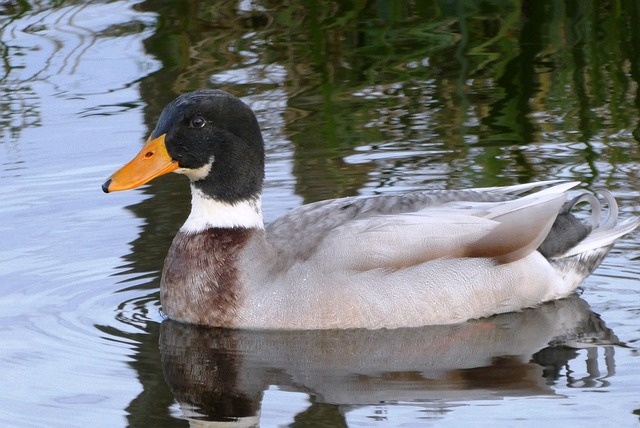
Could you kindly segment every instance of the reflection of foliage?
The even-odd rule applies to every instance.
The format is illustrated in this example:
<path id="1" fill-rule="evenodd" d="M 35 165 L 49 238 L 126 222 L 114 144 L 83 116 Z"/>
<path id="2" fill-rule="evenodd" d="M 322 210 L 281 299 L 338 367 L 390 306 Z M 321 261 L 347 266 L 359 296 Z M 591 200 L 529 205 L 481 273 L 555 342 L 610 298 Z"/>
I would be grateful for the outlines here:
<path id="1" fill-rule="evenodd" d="M 354 0 L 345 2 L 316 0 L 275 2 L 268 0 L 241 11 L 237 2 L 179 2 L 163 5 L 161 29 L 150 42 L 154 52 L 176 73 L 174 92 L 213 85 L 246 95 L 279 86 L 289 94 L 288 104 L 301 113 L 286 128 L 296 146 L 297 165 L 319 181 L 326 177 L 334 185 L 310 199 L 350 193 L 360 188 L 372 168 L 347 165 L 341 159 L 352 154 L 353 146 L 384 146 L 392 150 L 407 152 L 400 164 L 423 170 L 438 164 L 434 179 L 456 170 L 455 176 L 504 184 L 504 176 L 525 180 L 573 174 L 562 171 L 567 159 L 582 158 L 586 166 L 579 174 L 594 177 L 603 172 L 596 163 L 601 159 L 629 162 L 629 154 L 619 140 L 640 139 L 637 117 L 640 32 L 637 27 L 639 7 L 636 1 L 571 2 L 548 0 L 532 2 L 487 0 L 474 2 L 425 1 L 415 2 Z M 397 165 L 389 159 L 378 162 L 377 171 L 396 171 Z M 167 9 L 177 3 L 190 10 L 178 17 Z M 304 176 L 297 173 L 300 192 L 305 193 Z M 346 167 L 356 174 L 349 176 L 343 172 Z M 422 149 L 432 151 L 427 160 Z"/>
<path id="2" fill-rule="evenodd" d="M 30 86 L 22 85 L 18 82 L 13 82 L 9 85 L 5 82 L 0 88 L 0 107 L 2 114 L 0 117 L 0 128 L 2 128 L 2 133 L 0 133 L 0 143 L 7 141 L 14 141 L 18 139 L 21 130 L 28 127 L 39 126 L 40 122 L 40 115 L 37 106 L 39 101 Z"/>
<path id="3" fill-rule="evenodd" d="M 16 141 L 22 128 L 33 126 L 38 126 L 40 122 L 40 115 L 37 107 L 38 101 L 33 89 L 28 85 L 12 76 L 12 71 L 15 67 L 11 60 L 11 55 L 25 55 L 21 52 L 12 52 L 4 37 L 0 37 L 0 53 L 2 60 L 0 66 L 0 108 L 2 112 L 0 119 L 0 127 L 2 131 L 0 135 L 0 143 L 7 141 Z M 30 9 L 28 3 L 20 4 L 21 10 L 14 4 L 8 2 L 1 5 L 0 14 L 0 36 L 4 34 L 5 30 L 9 24 Z"/>

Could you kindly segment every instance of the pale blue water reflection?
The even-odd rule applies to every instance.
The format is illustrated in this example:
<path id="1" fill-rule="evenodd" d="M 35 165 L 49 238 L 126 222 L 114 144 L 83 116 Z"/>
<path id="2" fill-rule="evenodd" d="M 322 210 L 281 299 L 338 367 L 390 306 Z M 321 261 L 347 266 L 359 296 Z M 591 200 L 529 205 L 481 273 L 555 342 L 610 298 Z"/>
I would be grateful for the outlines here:
<path id="1" fill-rule="evenodd" d="M 527 312 L 451 327 L 394 333 L 348 332 L 288 335 L 182 329 L 160 321 L 157 276 L 171 238 L 187 214 L 189 198 L 181 177 L 168 177 L 142 190 L 105 197 L 100 190 L 101 181 L 137 151 L 164 104 L 178 93 L 199 87 L 222 87 L 242 96 L 256 111 L 268 143 L 267 186 L 264 199 L 267 221 L 299 204 L 328 197 L 393 192 L 414 189 L 500 185 L 545 178 L 579 179 L 591 187 L 608 186 L 620 199 L 624 214 L 637 213 L 640 206 L 638 124 L 638 5 L 634 1 L 578 2 L 442 2 L 352 4 L 312 1 L 292 4 L 256 0 L 218 2 L 128 1 L 2 2 L 0 6 L 0 125 L 0 358 L 2 362 L 0 422 L 7 426 L 187 426 L 183 412 L 205 413 L 218 417 L 249 417 L 265 426 L 327 423 L 333 426 L 461 425 L 475 420 L 480 425 L 637 424 L 640 406 L 637 362 L 640 333 L 640 234 L 625 237 L 576 298 Z M 227 412 L 221 414 L 211 393 L 205 404 L 188 409 L 205 387 L 216 387 Z M 220 387 L 210 365 L 227 376 Z M 206 365 L 193 361 L 193 355 L 207 355 Z"/>

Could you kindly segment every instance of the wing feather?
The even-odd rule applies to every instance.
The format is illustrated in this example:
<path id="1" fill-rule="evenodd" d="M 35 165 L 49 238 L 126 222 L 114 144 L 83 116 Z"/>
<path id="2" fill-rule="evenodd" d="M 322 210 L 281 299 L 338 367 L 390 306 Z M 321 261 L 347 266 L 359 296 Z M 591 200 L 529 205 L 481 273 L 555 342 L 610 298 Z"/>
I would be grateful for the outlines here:
<path id="1" fill-rule="evenodd" d="M 521 197 L 508 194 L 529 190 L 532 186 L 515 186 L 485 190 L 415 192 L 399 196 L 381 196 L 366 198 L 345 198 L 311 204 L 295 209 L 266 227 L 267 238 L 271 245 L 293 263 L 312 258 L 328 266 L 332 264 L 352 269 L 363 270 L 379 267 L 397 268 L 443 257 L 490 257 L 501 263 L 517 260 L 536 250 L 546 236 L 566 197 L 566 190 L 576 183 L 560 183 L 538 192 Z"/>
<path id="2" fill-rule="evenodd" d="M 379 268 L 401 268 L 440 258 L 477 257 L 493 258 L 500 263 L 512 262 L 526 256 L 535 250 L 545 238 L 565 199 L 564 194 L 543 196 L 538 198 L 497 203 L 490 207 L 484 206 L 479 210 L 470 209 L 463 213 L 447 208 L 432 208 L 410 214 L 377 216 L 350 222 L 331 231 L 320 244 L 312 259 L 337 268 L 365 270 Z"/>

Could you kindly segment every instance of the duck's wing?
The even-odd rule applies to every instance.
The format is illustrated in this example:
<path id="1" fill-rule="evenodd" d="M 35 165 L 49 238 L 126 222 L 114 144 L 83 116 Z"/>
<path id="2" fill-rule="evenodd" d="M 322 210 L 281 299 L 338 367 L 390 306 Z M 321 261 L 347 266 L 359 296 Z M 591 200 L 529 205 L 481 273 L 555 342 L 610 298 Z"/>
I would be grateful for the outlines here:
<path id="1" fill-rule="evenodd" d="M 267 227 L 267 239 L 280 253 L 282 257 L 291 261 L 315 259 L 317 264 L 327 264 L 346 269 L 364 270 L 381 267 L 398 268 L 442 257 L 491 257 L 502 262 L 516 260 L 535 250 L 545 238 L 566 198 L 565 191 L 577 183 L 563 183 L 520 198 L 517 195 L 536 186 L 532 185 L 500 188 L 447 191 L 416 192 L 400 196 L 382 196 L 367 198 L 347 198 L 306 205 L 292 211 Z"/>

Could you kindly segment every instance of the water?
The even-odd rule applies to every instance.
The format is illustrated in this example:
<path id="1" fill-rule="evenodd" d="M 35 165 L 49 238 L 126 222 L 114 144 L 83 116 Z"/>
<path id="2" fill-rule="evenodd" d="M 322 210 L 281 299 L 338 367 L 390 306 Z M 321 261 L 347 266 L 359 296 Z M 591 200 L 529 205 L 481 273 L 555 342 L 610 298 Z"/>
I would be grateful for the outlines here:
<path id="1" fill-rule="evenodd" d="M 2 426 L 188 426 L 186 417 L 205 413 L 219 418 L 269 426 L 339 426 L 582 425 L 586 423 L 636 426 L 640 415 L 638 351 L 640 336 L 640 233 L 625 236 L 583 288 L 581 295 L 536 309 L 455 326 L 384 332 L 256 333 L 190 328 L 161 321 L 157 281 L 165 253 L 190 204 L 182 177 L 165 177 L 142 189 L 105 196 L 100 183 L 135 153 L 151 130 L 162 107 L 179 93 L 201 87 L 221 87 L 243 97 L 255 110 L 264 132 L 268 157 L 264 212 L 267 221 L 302 203 L 339 196 L 380 194 L 416 189 L 501 185 L 552 178 L 581 180 L 587 188 L 609 187 L 619 198 L 623 215 L 637 214 L 640 160 L 638 110 L 640 11 L 636 1 L 548 2 L 374 2 L 365 6 L 318 1 L 295 4 L 255 1 L 197 2 L 124 1 L 0 2 L 0 103 L 2 107 L 0 142 L 0 389 Z"/>

